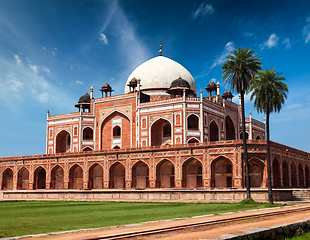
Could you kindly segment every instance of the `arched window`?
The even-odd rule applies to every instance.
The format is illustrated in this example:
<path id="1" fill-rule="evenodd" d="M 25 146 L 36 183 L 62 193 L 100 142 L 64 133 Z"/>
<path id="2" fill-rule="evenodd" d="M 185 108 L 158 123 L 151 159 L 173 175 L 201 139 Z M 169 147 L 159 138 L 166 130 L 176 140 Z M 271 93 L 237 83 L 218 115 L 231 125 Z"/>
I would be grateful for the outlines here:
<path id="1" fill-rule="evenodd" d="M 170 123 L 165 123 L 163 127 L 163 137 L 166 138 L 170 138 L 171 136 L 171 128 Z"/>
<path id="2" fill-rule="evenodd" d="M 56 153 L 58 153 L 69 152 L 70 150 L 71 141 L 71 137 L 69 133 L 67 131 L 63 130 L 57 135 L 56 140 Z"/>
<path id="3" fill-rule="evenodd" d="M 83 140 L 91 140 L 92 142 L 93 138 L 93 129 L 89 127 L 85 127 L 87 128 L 84 128 L 83 133 Z"/>
<path id="4" fill-rule="evenodd" d="M 215 121 L 212 121 L 210 125 L 210 141 L 219 141 L 219 137 L 218 128 L 217 123 L 216 125 Z"/>
<path id="5" fill-rule="evenodd" d="M 187 120 L 188 121 L 187 124 L 187 129 L 190 130 L 198 130 L 199 128 L 199 118 L 195 115 L 193 114 L 189 116 Z"/>
<path id="6" fill-rule="evenodd" d="M 120 138 L 121 136 L 121 128 L 119 126 L 115 126 L 113 129 L 113 138 Z"/>
<path id="7" fill-rule="evenodd" d="M 156 121 L 156 122 L 152 124 L 151 131 L 151 146 L 158 146 L 164 144 L 171 144 L 171 125 L 168 121 L 163 119 L 160 119 Z"/>
<path id="8" fill-rule="evenodd" d="M 243 133 L 241 131 L 240 136 L 241 141 L 243 138 Z M 246 139 L 250 138 L 249 137 L 249 135 L 246 131 Z"/>
<path id="9" fill-rule="evenodd" d="M 235 130 L 233 122 L 229 116 L 228 115 L 225 119 L 226 133 L 226 140 L 235 140 Z"/>

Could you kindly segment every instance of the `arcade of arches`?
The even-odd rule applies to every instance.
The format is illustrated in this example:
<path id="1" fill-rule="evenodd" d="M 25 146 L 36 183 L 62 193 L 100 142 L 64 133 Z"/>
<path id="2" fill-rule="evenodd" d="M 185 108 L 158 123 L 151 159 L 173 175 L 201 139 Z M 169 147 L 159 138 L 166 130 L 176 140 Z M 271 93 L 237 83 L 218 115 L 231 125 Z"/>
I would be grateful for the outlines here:
<path id="1" fill-rule="evenodd" d="M 211 161 L 209 166 L 204 167 L 200 159 L 192 157 L 182 162 L 180 167 L 171 159 L 165 158 L 157 162 L 154 166 L 150 166 L 150 162 L 139 160 L 133 164 L 129 169 L 124 161 L 113 161 L 108 169 L 108 174 L 106 179 L 104 174 L 105 170 L 102 162 L 94 162 L 85 170 L 84 165 L 73 164 L 65 171 L 63 164 L 57 164 L 48 170 L 43 166 L 37 166 L 32 172 L 26 167 L 22 167 L 17 171 L 16 190 L 43 189 L 102 189 L 106 188 L 115 189 L 124 189 L 169 188 L 183 188 L 187 189 L 204 188 L 230 188 L 241 187 L 235 185 L 238 168 L 232 160 L 223 156 L 219 156 Z M 285 158 L 281 161 L 275 156 L 272 162 L 272 182 L 274 188 L 303 188 L 310 187 L 310 163 L 295 162 L 294 160 L 288 162 Z M 263 160 L 254 157 L 249 159 L 249 170 L 251 187 L 258 188 L 263 188 L 267 186 L 266 175 L 266 167 Z M 14 190 L 14 170 L 11 168 L 4 168 L 2 174 L 1 190 Z M 204 180 L 209 171 L 210 177 L 210 185 L 205 184 Z M 175 170 L 180 168 L 180 172 Z"/>

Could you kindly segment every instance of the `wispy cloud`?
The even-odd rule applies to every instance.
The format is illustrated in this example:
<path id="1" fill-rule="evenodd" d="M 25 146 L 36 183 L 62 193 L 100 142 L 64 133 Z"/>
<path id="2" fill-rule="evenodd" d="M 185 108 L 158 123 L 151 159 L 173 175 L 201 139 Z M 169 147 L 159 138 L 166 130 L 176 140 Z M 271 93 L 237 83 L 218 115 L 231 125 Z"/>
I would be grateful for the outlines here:
<path id="1" fill-rule="evenodd" d="M 203 18 L 207 16 L 212 14 L 214 11 L 214 9 L 212 5 L 211 4 L 203 3 L 195 10 L 197 11 L 194 11 L 193 16 L 194 19 L 198 19 L 196 18 L 201 17 Z"/>
<path id="2" fill-rule="evenodd" d="M 14 56 L 16 60 L 16 64 L 20 66 L 23 66 L 22 62 L 17 54 L 14 55 Z"/>
<path id="3" fill-rule="evenodd" d="M 285 46 L 286 49 L 290 49 L 291 47 L 290 39 L 289 38 L 285 38 L 283 42 L 282 42 Z"/>
<path id="4" fill-rule="evenodd" d="M 79 84 L 84 85 L 84 83 L 78 80 L 77 79 L 75 83 Z"/>
<path id="5" fill-rule="evenodd" d="M 225 46 L 224 50 L 223 50 L 219 56 L 217 56 L 214 62 L 210 68 L 210 70 L 215 67 L 222 64 L 227 60 L 226 58 L 231 52 L 235 47 L 234 48 L 234 43 L 232 42 L 228 42 Z"/>
<path id="6" fill-rule="evenodd" d="M 107 45 L 108 44 L 108 40 L 105 34 L 101 33 L 99 38 L 100 42 L 101 42 Z"/>
<path id="7" fill-rule="evenodd" d="M 303 31 L 302 30 L 304 37 L 305 35 L 305 43 L 308 43 L 310 40 L 310 15 L 306 20 L 307 24 L 304 26 Z"/>
<path id="8" fill-rule="evenodd" d="M 270 35 L 268 40 L 264 42 L 260 45 L 261 49 L 264 49 L 266 47 L 269 49 L 276 46 L 278 42 L 279 38 L 275 33 L 274 33 Z"/>

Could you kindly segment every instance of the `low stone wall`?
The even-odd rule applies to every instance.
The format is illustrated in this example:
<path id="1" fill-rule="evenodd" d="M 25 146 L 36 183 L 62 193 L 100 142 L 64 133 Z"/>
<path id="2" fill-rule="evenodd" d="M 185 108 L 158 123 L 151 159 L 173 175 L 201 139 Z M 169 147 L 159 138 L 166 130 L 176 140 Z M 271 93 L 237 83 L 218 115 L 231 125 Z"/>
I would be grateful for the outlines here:
<path id="1" fill-rule="evenodd" d="M 155 190 L 30 190 L 0 191 L 0 200 L 76 200 L 89 200 L 112 201 L 177 201 L 175 202 L 184 201 L 240 201 L 246 198 L 246 189 L 216 189 L 212 190 L 198 189 L 171 189 L 167 190 L 163 189 L 159 190 Z M 293 201 L 292 190 L 289 189 L 273 190 L 274 201 Z M 268 199 L 267 189 L 256 189 L 251 191 L 251 195 L 254 200 L 259 201 L 267 201 Z"/>
<path id="2" fill-rule="evenodd" d="M 266 228 L 259 227 L 255 227 L 244 230 L 239 230 L 238 232 L 231 234 L 222 235 L 217 238 L 203 239 L 199 240 L 253 240 L 257 239 L 262 240 L 274 240 L 272 239 L 281 240 L 286 238 L 290 238 L 296 235 L 300 235 L 310 231 L 310 218 L 308 218 L 303 220 L 292 223 L 288 223 L 281 225 L 274 226 Z"/>

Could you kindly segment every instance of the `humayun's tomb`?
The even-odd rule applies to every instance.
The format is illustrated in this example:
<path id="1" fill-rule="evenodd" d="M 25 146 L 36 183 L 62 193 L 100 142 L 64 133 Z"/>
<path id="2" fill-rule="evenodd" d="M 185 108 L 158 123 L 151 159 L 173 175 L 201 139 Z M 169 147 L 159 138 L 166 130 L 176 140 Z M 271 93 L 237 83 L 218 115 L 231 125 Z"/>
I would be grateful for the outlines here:
<path id="1" fill-rule="evenodd" d="M 245 198 L 245 178 L 242 143 L 241 114 L 241 106 L 232 102 L 233 95 L 227 90 L 220 96 L 220 85 L 213 82 L 209 82 L 204 95 L 202 90 L 198 92 L 192 75 L 180 64 L 162 55 L 160 49 L 160 55 L 149 60 L 140 65 L 130 74 L 125 85 L 124 95 L 112 95 L 112 87 L 106 82 L 100 90 L 102 94 L 100 98 L 94 98 L 93 88 L 79 99 L 76 112 L 58 115 L 47 114 L 46 154 L 38 155 L 0 158 L 0 199 L 44 199 L 151 200 L 211 200 L 240 200 Z M 300 150 L 271 141 L 272 185 L 275 200 L 291 200 L 293 189 L 300 188 L 305 189 L 310 187 L 310 154 Z M 257 200 L 267 200 L 267 184 L 265 124 L 250 117 L 246 119 L 246 125 L 252 197 Z"/>

